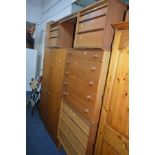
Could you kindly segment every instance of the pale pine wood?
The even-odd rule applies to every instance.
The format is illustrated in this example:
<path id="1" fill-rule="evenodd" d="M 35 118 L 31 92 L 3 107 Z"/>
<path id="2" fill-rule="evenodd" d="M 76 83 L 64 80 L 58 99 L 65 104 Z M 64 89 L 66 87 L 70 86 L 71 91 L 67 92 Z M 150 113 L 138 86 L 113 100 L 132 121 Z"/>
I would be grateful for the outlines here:
<path id="1" fill-rule="evenodd" d="M 111 46 L 113 38 L 114 32 L 111 25 L 123 21 L 125 10 L 127 9 L 127 5 L 118 0 L 110 0 L 106 1 L 101 1 L 87 7 L 80 11 L 78 17 L 76 28 L 76 32 L 75 36 L 74 45 L 75 48 L 100 48 L 106 50 L 111 50 Z"/>
<path id="2" fill-rule="evenodd" d="M 122 23 L 120 24 L 114 25 L 115 29 L 115 35 L 113 47 L 108 76 L 106 84 L 105 92 L 103 100 L 102 112 L 101 113 L 98 131 L 97 135 L 97 139 L 95 149 L 95 155 L 110 154 L 124 155 L 128 155 L 129 153 L 129 144 L 128 140 L 129 136 L 128 132 L 128 120 L 129 110 L 128 87 L 128 82 L 129 84 L 128 77 L 129 58 L 128 35 L 128 23 Z"/>
<path id="3" fill-rule="evenodd" d="M 89 134 L 90 126 L 85 122 L 73 111 L 68 107 L 66 103 L 63 103 L 64 102 L 66 101 L 63 101 L 61 106 L 61 109 L 65 111 L 69 116 L 71 119 L 72 117 L 72 119 L 79 127 L 80 129 L 81 127 L 81 131 L 82 129 L 84 133 L 88 136 L 89 136 Z"/>
<path id="4" fill-rule="evenodd" d="M 74 121 L 73 123 L 73 120 L 63 111 L 61 111 L 60 114 L 60 119 L 62 119 L 68 127 L 69 129 L 70 127 L 70 129 L 76 137 L 85 148 L 87 147 L 87 144 L 88 138 L 85 134 L 77 125 L 77 123 L 76 125 Z M 59 125 L 61 128 L 61 123 Z"/>
<path id="5" fill-rule="evenodd" d="M 110 55 L 110 51 L 106 51 L 92 50 L 93 51 L 85 50 L 83 51 L 70 49 L 67 57 L 65 71 L 65 75 L 63 88 L 63 92 L 68 92 L 68 96 L 64 94 L 62 101 L 60 119 L 62 119 L 74 135 L 78 136 L 80 143 L 84 146 L 86 150 L 85 155 L 92 155 L 93 153 L 96 134 L 97 126 L 99 118 L 100 111 L 102 100 L 102 96 L 104 91 L 104 87 L 106 78 Z M 95 87 L 90 89 L 89 87 L 84 87 L 91 81 L 87 81 L 88 77 L 98 82 L 94 83 Z M 91 73 L 91 68 L 95 66 L 96 68 L 95 72 Z M 86 98 L 89 93 L 91 97 L 90 101 Z M 93 57 L 95 55 L 100 56 L 99 60 Z M 59 121 L 59 128 L 63 130 L 61 126 L 61 121 Z M 63 110 L 66 114 L 64 116 Z M 72 112 L 75 113 L 73 117 Z M 70 50 L 72 54 L 70 56 Z M 64 108 L 65 105 L 68 108 Z M 81 132 L 78 131 L 83 131 Z M 87 135 L 87 140 L 86 138 Z"/>
<path id="6" fill-rule="evenodd" d="M 73 133 L 72 130 L 69 129 L 65 123 L 65 122 L 60 119 L 60 129 L 64 134 L 72 145 L 73 147 L 79 155 L 85 155 L 86 149 L 85 148 L 76 137 Z"/>
<path id="7" fill-rule="evenodd" d="M 76 151 L 75 150 L 72 145 L 64 134 L 59 127 L 58 133 L 58 137 L 60 142 L 64 148 L 67 154 L 68 155 L 78 155 Z"/>
<path id="8" fill-rule="evenodd" d="M 44 60 L 43 73 L 43 78 L 42 87 L 41 96 L 40 113 L 47 129 L 49 133 L 52 137 L 54 141 L 57 145 L 58 147 L 58 141 L 57 137 L 58 125 L 60 109 L 62 93 L 63 78 L 64 74 L 64 69 L 66 58 L 66 49 L 46 49 L 45 52 Z"/>

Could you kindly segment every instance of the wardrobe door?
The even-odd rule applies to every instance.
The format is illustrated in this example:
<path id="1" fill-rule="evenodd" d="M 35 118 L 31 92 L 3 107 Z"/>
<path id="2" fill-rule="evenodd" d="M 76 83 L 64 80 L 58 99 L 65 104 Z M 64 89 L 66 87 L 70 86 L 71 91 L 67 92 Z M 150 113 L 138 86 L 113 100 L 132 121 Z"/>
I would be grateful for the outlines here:
<path id="1" fill-rule="evenodd" d="M 58 125 L 60 109 L 62 89 L 63 78 L 64 74 L 64 70 L 66 55 L 66 50 L 64 49 L 52 49 L 51 54 L 51 66 L 50 73 L 49 86 L 49 90 L 50 94 L 49 95 L 48 110 L 47 128 L 54 141 L 57 145 L 58 147 L 58 142 L 57 135 Z"/>
<path id="2" fill-rule="evenodd" d="M 129 154 L 128 150 L 129 144 L 128 142 L 129 136 L 128 130 L 129 126 L 129 100 L 128 96 L 129 90 L 128 91 L 129 81 L 129 77 L 128 79 L 129 71 L 129 59 L 128 36 L 128 25 L 126 24 L 121 24 L 118 29 L 116 26 L 115 36 L 112 54 L 110 62 L 110 66 L 103 101 L 102 113 L 101 114 L 98 133 L 97 135 L 97 139 L 95 151 L 95 155 L 127 155 Z"/>
<path id="3" fill-rule="evenodd" d="M 51 51 L 50 49 L 46 49 L 45 52 L 44 56 L 43 71 L 42 86 L 41 92 L 40 107 L 40 113 L 41 117 L 45 124 L 46 126 L 47 118 L 47 109 L 48 101 L 49 93 L 49 89 L 48 91 L 49 86 L 48 82 L 49 82 L 50 69 L 51 63 L 51 59 L 50 55 Z"/>

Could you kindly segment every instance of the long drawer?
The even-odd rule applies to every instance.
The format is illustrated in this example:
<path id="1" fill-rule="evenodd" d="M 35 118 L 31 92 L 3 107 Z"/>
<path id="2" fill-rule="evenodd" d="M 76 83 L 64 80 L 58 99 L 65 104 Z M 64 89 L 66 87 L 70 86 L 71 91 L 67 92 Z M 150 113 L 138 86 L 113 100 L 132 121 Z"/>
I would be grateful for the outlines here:
<path id="1" fill-rule="evenodd" d="M 101 31 L 92 31 L 88 33 L 83 33 L 79 34 L 77 33 L 75 38 L 74 47 L 89 48 L 101 48 L 103 43 L 104 30 L 99 30 Z"/>
<path id="2" fill-rule="evenodd" d="M 67 52 L 67 53 L 68 58 L 76 58 L 88 60 L 93 61 L 97 61 L 102 62 L 103 60 L 103 54 L 104 54 L 103 50 L 86 50 L 82 49 L 84 50 L 69 49 Z M 70 62 L 71 61 L 67 60 L 67 64 L 70 64 Z"/>
<path id="3" fill-rule="evenodd" d="M 87 147 L 89 134 L 90 130 L 90 126 L 77 115 L 75 111 L 68 106 L 65 102 L 62 102 L 60 115 L 59 124 L 58 137 L 61 143 L 65 149 L 68 155 L 85 155 L 86 153 L 86 149 Z M 67 147 L 68 145 L 69 143 L 69 147 Z"/>
<path id="4" fill-rule="evenodd" d="M 97 17 L 102 16 L 107 13 L 108 8 L 107 5 L 108 4 L 101 6 L 88 10 L 81 12 L 79 20 L 80 22 L 83 21 L 92 19 Z"/>
<path id="5" fill-rule="evenodd" d="M 58 37 L 58 30 L 55 30 L 50 32 L 50 36 L 48 37 L 52 38 L 51 37 L 55 38 L 53 37 Z"/>
<path id="6" fill-rule="evenodd" d="M 101 17 L 93 19 L 94 20 L 90 20 L 83 22 L 79 23 L 78 28 L 78 32 L 76 33 L 82 33 L 91 31 L 95 30 L 104 29 L 105 26 L 106 16 L 101 16 Z"/>
<path id="7" fill-rule="evenodd" d="M 57 47 L 58 42 L 58 38 L 50 38 L 49 41 L 49 46 Z"/>

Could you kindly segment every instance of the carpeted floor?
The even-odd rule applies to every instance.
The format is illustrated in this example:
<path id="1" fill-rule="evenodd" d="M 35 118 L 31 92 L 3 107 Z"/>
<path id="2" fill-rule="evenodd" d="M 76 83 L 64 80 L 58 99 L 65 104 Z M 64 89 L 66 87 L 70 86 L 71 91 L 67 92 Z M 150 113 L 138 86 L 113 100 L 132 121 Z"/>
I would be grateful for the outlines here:
<path id="1" fill-rule="evenodd" d="M 63 149 L 59 150 L 57 148 L 51 138 L 44 126 L 44 125 L 41 119 L 40 118 L 39 114 L 37 110 L 34 111 L 34 115 L 32 116 L 31 117 L 31 112 L 32 108 L 28 108 L 26 112 L 27 116 L 26 117 L 26 155 L 66 155 Z"/>

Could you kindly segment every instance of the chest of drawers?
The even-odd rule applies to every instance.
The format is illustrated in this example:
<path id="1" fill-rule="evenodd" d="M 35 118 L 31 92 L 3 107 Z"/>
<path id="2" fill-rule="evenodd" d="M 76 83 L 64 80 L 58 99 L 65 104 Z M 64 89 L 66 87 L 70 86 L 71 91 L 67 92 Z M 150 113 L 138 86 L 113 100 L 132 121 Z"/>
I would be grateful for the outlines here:
<path id="1" fill-rule="evenodd" d="M 76 32 L 74 44 L 74 47 L 83 48 L 100 48 L 108 50 L 111 48 L 112 38 L 113 40 L 114 31 L 111 25 L 112 24 L 119 23 L 117 22 L 123 21 L 124 13 L 127 7 L 127 6 L 119 1 L 115 0 L 109 0 L 106 2 L 102 1 L 95 4 L 89 6 L 79 12 L 77 22 L 76 28 Z"/>
<path id="2" fill-rule="evenodd" d="M 65 149 L 68 155 L 72 154 L 85 155 L 91 155 L 93 151 L 93 148 L 95 140 L 96 131 L 100 113 L 101 103 L 107 71 L 110 53 L 106 51 L 94 49 L 90 50 L 72 49 L 68 49 L 67 54 L 65 69 L 64 76 L 62 96 L 63 96 L 61 106 L 61 111 L 59 121 L 59 127 L 58 137 L 60 142 Z M 71 110 L 66 110 L 64 114 L 64 106 Z M 75 122 L 76 117 L 81 123 Z M 78 132 L 79 129 L 82 133 Z M 66 118 L 68 120 L 63 120 Z"/>

